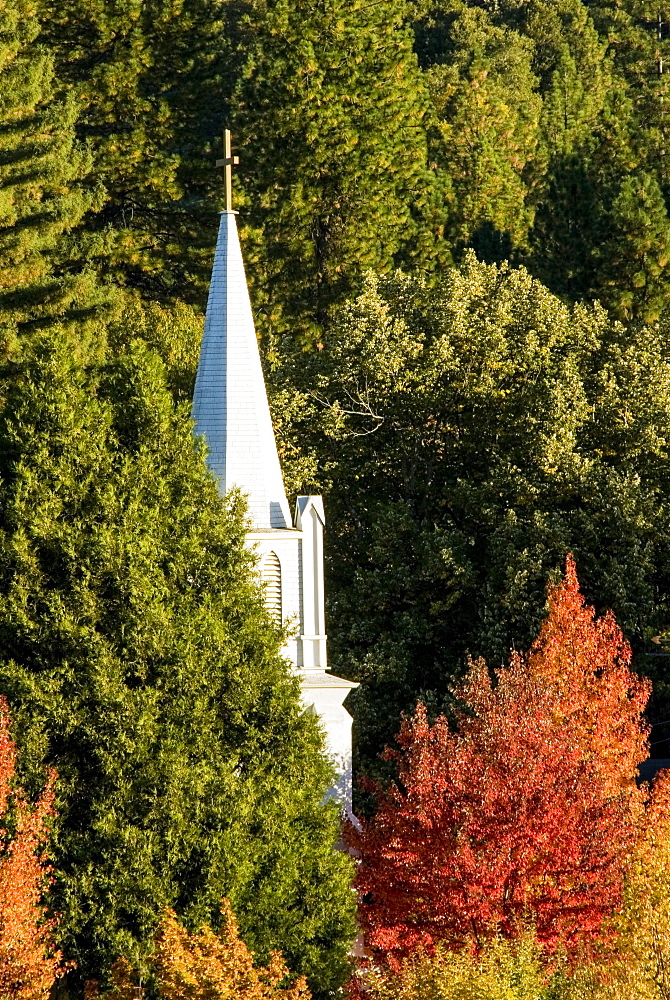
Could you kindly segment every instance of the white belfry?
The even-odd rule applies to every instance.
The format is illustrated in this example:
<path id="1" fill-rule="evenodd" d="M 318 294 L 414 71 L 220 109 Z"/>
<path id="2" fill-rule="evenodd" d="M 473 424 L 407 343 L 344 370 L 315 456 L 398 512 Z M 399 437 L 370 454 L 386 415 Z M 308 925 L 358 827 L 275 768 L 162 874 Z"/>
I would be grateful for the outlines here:
<path id="1" fill-rule="evenodd" d="M 325 518 L 321 496 L 299 496 L 292 520 L 283 482 L 267 398 L 234 212 L 224 211 L 221 218 L 193 402 L 196 433 L 206 437 L 210 468 L 217 478 L 222 495 L 235 486 L 247 497 L 252 528 L 247 537 L 257 556 L 268 609 L 276 620 L 289 624 L 294 636 L 284 650 L 300 677 L 303 703 L 319 716 L 339 779 L 331 794 L 340 800 L 345 811 L 351 815 L 351 719 L 342 702 L 356 684 L 328 673 L 324 593 L 323 537 Z"/>

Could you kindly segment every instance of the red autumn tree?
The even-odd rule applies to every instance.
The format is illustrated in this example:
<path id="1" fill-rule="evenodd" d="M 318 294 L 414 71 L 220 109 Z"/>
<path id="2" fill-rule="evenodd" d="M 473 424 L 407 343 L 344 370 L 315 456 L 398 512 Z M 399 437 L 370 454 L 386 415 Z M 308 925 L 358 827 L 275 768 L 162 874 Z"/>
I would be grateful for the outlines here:
<path id="1" fill-rule="evenodd" d="M 22 790 L 14 785 L 16 766 L 16 748 L 10 736 L 10 720 L 6 700 L 0 697 L 0 997 L 10 1000 L 46 1000 L 55 981 L 65 970 L 60 953 L 53 947 L 52 936 L 55 921 L 47 916 L 44 899 L 49 879 L 49 869 L 45 853 L 48 819 L 53 813 L 55 775 L 51 773 L 47 786 L 35 805 L 31 805 Z"/>
<path id="2" fill-rule="evenodd" d="M 568 557 L 564 581 L 549 592 L 549 614 L 528 654 L 513 654 L 508 667 L 496 671 L 493 682 L 484 662 L 473 662 L 455 693 L 461 704 L 455 732 L 443 716 L 430 726 L 423 706 L 402 723 L 397 750 L 387 750 L 384 756 L 397 764 L 398 781 L 385 790 L 376 785 L 377 813 L 348 836 L 360 859 L 356 883 L 361 901 L 360 914 L 368 946 L 378 959 L 393 963 L 418 945 L 429 948 L 437 941 L 475 944 L 495 932 L 513 936 L 527 917 L 535 922 L 539 939 L 550 949 L 562 941 L 568 948 L 598 933 L 605 916 L 620 902 L 625 864 L 634 843 L 644 798 L 635 781 L 638 763 L 647 756 L 647 730 L 641 718 L 651 687 L 629 670 L 631 653 L 611 613 L 597 619 L 580 594 L 573 557 Z"/>

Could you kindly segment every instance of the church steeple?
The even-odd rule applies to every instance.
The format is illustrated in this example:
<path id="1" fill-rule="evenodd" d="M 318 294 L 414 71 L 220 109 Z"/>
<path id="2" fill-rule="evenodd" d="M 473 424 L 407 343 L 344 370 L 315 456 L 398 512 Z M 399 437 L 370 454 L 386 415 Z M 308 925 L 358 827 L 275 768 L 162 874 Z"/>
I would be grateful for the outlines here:
<path id="1" fill-rule="evenodd" d="M 269 410 L 234 212 L 226 210 L 221 216 L 192 411 L 197 433 L 206 436 L 209 452 L 209 465 L 218 479 L 222 494 L 237 486 L 248 496 L 249 513 L 255 532 L 292 527 Z"/>
<path id="2" fill-rule="evenodd" d="M 209 450 L 208 462 L 223 495 L 235 486 L 246 496 L 252 525 L 246 541 L 255 554 L 268 610 L 274 619 L 289 626 L 289 634 L 283 651 L 300 678 L 303 704 L 317 714 L 324 731 L 327 749 L 336 769 L 337 780 L 331 791 L 351 817 L 351 718 L 342 703 L 356 683 L 333 676 L 328 669 L 325 617 L 323 541 L 325 514 L 321 496 L 297 497 L 294 524 L 289 511 L 271 420 L 234 213 L 231 208 L 232 167 L 238 160 L 231 155 L 230 133 L 225 133 L 225 157 L 218 164 L 225 167 L 227 211 L 222 212 L 192 409 L 196 433 L 205 436 Z"/>

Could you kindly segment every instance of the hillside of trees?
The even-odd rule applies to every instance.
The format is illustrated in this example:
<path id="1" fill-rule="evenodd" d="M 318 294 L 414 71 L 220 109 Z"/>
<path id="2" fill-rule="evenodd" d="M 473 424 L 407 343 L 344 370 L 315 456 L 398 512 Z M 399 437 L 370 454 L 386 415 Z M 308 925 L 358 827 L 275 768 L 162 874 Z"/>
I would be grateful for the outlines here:
<path id="1" fill-rule="evenodd" d="M 409 737 L 451 747 L 449 726 L 460 726 L 473 777 L 480 775 L 462 707 L 488 705 L 479 657 L 495 672 L 545 633 L 548 582 L 556 585 L 572 552 L 587 603 L 615 615 L 632 673 L 616 690 L 636 703 L 636 732 L 617 774 L 628 788 L 645 753 L 670 758 L 670 544 L 670 91 L 670 15 L 645 0 L 443 0 L 6 0 L 0 6 L 0 685 L 10 788 L 0 795 L 6 857 L 24 843 L 29 904 L 16 938 L 33 943 L 28 980 L 12 971 L 5 992 L 18 1000 L 114 988 L 116 1000 L 131 1000 L 147 980 L 166 1000 L 239 994 L 257 1000 L 334 997 L 349 977 L 356 919 L 353 858 L 338 850 L 341 818 L 321 801 L 332 776 L 317 721 L 303 711 L 244 545 L 244 500 L 218 495 L 188 418 L 224 183 L 216 165 L 223 127 L 232 128 L 236 155 L 235 204 L 284 473 L 289 493 L 324 493 L 327 517 L 328 627 L 333 670 L 362 684 L 347 702 L 354 719 L 356 771 L 369 777 L 356 802 L 373 844 L 359 831 L 358 889 L 368 856 L 388 848 L 378 836 L 394 775 L 411 777 Z M 583 941 L 606 926 L 599 961 L 621 973 L 611 997 L 626 996 L 625 964 L 603 942 L 619 937 L 646 970 L 657 926 L 638 917 L 645 897 L 668 899 L 667 790 L 661 781 L 654 795 L 592 802 L 589 817 L 601 845 L 624 813 L 637 832 L 626 863 L 614 856 L 603 910 L 592 906 L 585 887 Z M 483 930 L 469 959 L 443 934 L 398 978 L 389 935 L 403 937 L 408 909 L 358 911 L 381 963 L 349 987 L 374 1000 L 424 1000 L 423 984 L 540 976 L 548 941 L 540 918 L 510 943 L 489 930 L 505 923 L 478 882 Z M 570 979 L 572 937 L 560 932 L 554 985 L 523 997 L 596 997 L 603 981 Z M 46 917 L 38 903 L 48 835 L 52 879 Z M 653 849 L 656 868 L 643 870 L 640 851 Z M 448 786 L 458 803 L 463 775 Z M 414 803 L 401 803 L 410 830 Z"/>
<path id="2" fill-rule="evenodd" d="M 599 4 L 562 0 L 485 4 L 342 0 L 285 3 L 155 0 L 46 0 L 20 8 L 36 15 L 35 29 L 8 43 L 19 61 L 33 51 L 51 54 L 39 80 L 34 58 L 30 99 L 45 121 L 58 119 L 58 139 L 38 161 L 52 215 L 43 235 L 24 208 L 31 244 L 7 247 L 8 265 L 41 259 L 29 272 L 35 301 L 26 323 L 44 323 L 64 303 L 86 330 L 92 315 L 113 353 L 135 335 L 160 354 L 177 401 L 190 396 L 223 188 L 216 162 L 223 124 L 232 127 L 241 164 L 234 184 L 246 262 L 287 480 L 293 492 L 324 492 L 329 515 L 329 616 L 334 668 L 365 685 L 354 698 L 359 760 L 371 767 L 396 726 L 399 710 L 412 710 L 418 695 L 439 711 L 469 652 L 500 662 L 511 645 L 528 645 L 545 610 L 545 578 L 555 576 L 568 549 L 578 558 L 586 594 L 601 607 L 613 607 L 634 649 L 638 667 L 655 678 L 650 717 L 660 725 L 670 716 L 665 660 L 649 642 L 668 627 L 666 443 L 669 395 L 667 341 L 670 252 L 666 147 L 670 27 L 655 5 L 628 0 Z M 667 730 L 659 725 L 654 738 L 660 753 Z M 59 169 L 59 195 L 48 187 Z M 7 287 L 8 309 L 18 293 Z"/>

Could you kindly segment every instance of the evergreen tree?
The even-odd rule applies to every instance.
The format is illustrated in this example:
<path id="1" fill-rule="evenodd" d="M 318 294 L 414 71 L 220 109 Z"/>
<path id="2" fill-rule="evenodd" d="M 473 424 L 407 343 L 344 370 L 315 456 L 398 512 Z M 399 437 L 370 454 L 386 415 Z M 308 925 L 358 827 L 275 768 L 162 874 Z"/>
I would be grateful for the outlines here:
<path id="1" fill-rule="evenodd" d="M 600 120 L 613 79 L 611 62 L 606 55 L 606 46 L 598 37 L 591 23 L 587 21 L 585 12 L 581 32 L 574 31 L 572 47 L 564 44 L 556 65 L 552 72 L 549 86 L 543 96 L 543 133 L 546 144 L 551 154 L 572 153 L 584 147 L 595 131 L 602 127 Z M 574 36 L 582 41 L 581 51 L 575 52 Z"/>
<path id="2" fill-rule="evenodd" d="M 624 180 L 607 217 L 609 238 L 604 241 L 599 250 L 600 264 L 596 278 L 597 284 L 595 291 L 616 316 L 622 319 L 638 318 L 649 323 L 658 319 L 668 302 L 670 270 L 670 221 L 664 199 L 656 178 L 643 171 Z"/>
<path id="3" fill-rule="evenodd" d="M 68 340 L 57 332 L 34 341 L 5 374 L 6 399 L 0 421 L 0 687 L 13 709 L 26 779 L 38 785 L 44 764 L 58 763 L 59 781 L 54 849 L 56 909 L 62 914 L 58 941 L 83 977 L 104 977 L 119 954 L 142 968 L 164 907 L 174 907 L 191 928 L 217 919 L 223 895 L 233 902 L 245 940 L 261 958 L 280 947 L 293 971 L 307 974 L 316 992 L 325 996 L 341 982 L 354 929 L 349 859 L 333 850 L 339 827 L 337 810 L 321 803 L 332 776 L 315 719 L 300 708 L 296 684 L 279 652 L 282 637 L 267 617 L 244 542 L 245 521 L 239 500 L 222 500 L 193 442 L 187 404 L 174 408 L 158 357 L 137 341 L 108 365 L 77 365 Z"/>
<path id="4" fill-rule="evenodd" d="M 551 160 L 537 208 L 530 240 L 530 251 L 526 264 L 554 293 L 578 300 L 587 296 L 596 286 L 597 252 L 604 238 L 605 216 L 598 176 L 582 152 L 556 154 Z"/>
<path id="5" fill-rule="evenodd" d="M 497 27 L 485 10 L 463 8 L 453 19 L 443 37 L 439 61 L 428 67 L 426 73 L 431 96 L 439 124 L 439 139 L 432 142 L 438 162 L 451 182 L 450 213 L 447 226 L 448 239 L 455 245 L 472 243 L 480 254 L 501 258 L 509 255 L 512 247 L 525 244 L 533 213 L 528 195 L 539 165 L 537 161 L 540 116 L 543 102 L 536 92 L 537 80 L 531 68 L 532 42 L 506 27 Z M 490 242 L 494 232 L 498 234 L 498 251 Z"/>
<path id="6" fill-rule="evenodd" d="M 39 28 L 34 0 L 7 0 L 0 11 L 0 335 L 2 354 L 9 350 L 15 332 L 49 322 L 55 316 L 82 316 L 100 300 L 83 265 L 81 249 L 69 236 L 93 201 L 90 193 L 83 192 L 82 181 L 91 167 L 88 155 L 75 141 L 76 104 L 70 99 L 54 99 L 53 59 L 36 41 Z"/>
<path id="7" fill-rule="evenodd" d="M 665 196 L 669 179 L 666 152 L 668 83 L 664 68 L 670 54 L 662 12 L 645 0 L 604 1 L 572 18 L 572 42 L 565 40 L 574 58 L 574 68 L 566 57 L 556 66 L 550 88 L 545 94 L 545 133 L 552 155 L 545 193 L 541 196 L 534 236 L 533 270 L 556 291 L 576 298 L 585 294 L 602 299 L 617 317 L 654 320 L 666 306 L 667 296 L 664 268 L 667 219 Z M 533 32 L 532 18 L 527 19 L 528 29 Z M 544 17 L 537 22 L 544 31 Z M 560 137 L 563 153 L 555 141 Z"/>
<path id="8" fill-rule="evenodd" d="M 233 121 L 242 155 L 247 212 L 243 214 L 246 261 L 261 334 L 309 344 L 319 340 L 332 311 L 357 284 L 366 269 L 388 270 L 398 260 L 412 260 L 420 267 L 432 268 L 441 251 L 439 236 L 443 207 L 439 181 L 427 164 L 428 97 L 413 53 L 411 32 L 403 24 L 404 5 L 399 1 L 363 4 L 351 0 L 276 0 L 254 20 L 252 49 L 233 99 Z"/>
<path id="9" fill-rule="evenodd" d="M 93 151 L 96 181 L 104 188 L 103 202 L 86 216 L 85 231 L 98 239 L 98 269 L 118 283 L 136 288 L 149 298 L 180 298 L 204 304 L 216 229 L 213 211 L 219 201 L 220 177 L 215 165 L 227 103 L 242 57 L 239 52 L 244 32 L 240 21 L 248 4 L 219 0 L 129 0 L 40 0 L 43 13 L 42 38 L 56 56 L 57 73 L 63 89 L 74 95 L 79 109 L 78 134 Z"/>
<path id="10" fill-rule="evenodd" d="M 632 106 L 636 142 L 642 156 L 641 163 L 654 174 L 661 187 L 666 188 L 670 180 L 670 168 L 666 154 L 669 135 L 667 117 L 668 101 L 670 97 L 670 79 L 667 73 L 670 62 L 670 26 L 662 9 L 650 0 L 599 0 L 588 7 L 601 36 L 608 41 L 617 71 L 618 85 L 624 88 Z"/>
<path id="11" fill-rule="evenodd" d="M 592 119 L 601 106 L 605 92 L 603 88 L 611 72 L 608 55 L 607 35 L 601 35 L 593 22 L 591 6 L 577 0 L 502 0 L 494 14 L 496 22 L 507 25 L 532 42 L 533 48 L 533 69 L 538 78 L 540 95 L 555 105 L 558 100 L 568 112 L 563 125 L 557 121 L 554 128 L 576 127 L 581 121 Z M 575 94 L 568 90 L 571 65 L 577 70 Z M 564 82 L 563 94 L 550 97 L 560 79 Z"/>
<path id="12" fill-rule="evenodd" d="M 445 0 L 418 5 L 417 44 L 443 124 L 445 169 L 454 179 L 452 220 L 461 228 L 451 239 L 457 241 L 482 213 L 497 217 L 469 242 L 483 258 L 496 258 L 492 235 L 498 234 L 498 259 L 525 245 L 528 225 L 532 221 L 526 264 L 552 290 L 571 299 L 601 298 L 617 317 L 654 319 L 666 304 L 663 237 L 668 176 L 666 149 L 670 26 L 648 0 L 615 0 L 586 5 L 579 0 L 504 0 L 485 14 L 476 3 Z M 542 109 L 539 123 L 519 145 L 519 125 L 527 127 L 541 97 Z M 512 53 L 524 46 L 528 65 L 525 83 Z M 470 59 L 461 95 L 455 82 Z M 638 194 L 633 197 L 631 174 L 640 178 Z M 496 46 L 496 33 L 506 33 L 506 44 Z M 487 27 L 478 42 L 477 23 Z M 500 99 L 486 101 L 488 92 Z"/>
<path id="13" fill-rule="evenodd" d="M 612 213 L 612 207 L 622 185 L 639 162 L 631 126 L 631 111 L 629 102 L 617 92 L 606 95 L 602 108 L 596 113 L 597 103 L 592 105 L 593 117 L 588 113 L 582 117 L 560 93 L 577 87 L 578 73 L 571 79 L 571 63 L 568 59 L 557 68 L 557 77 L 545 103 L 543 128 L 548 164 L 546 174 L 536 194 L 537 204 L 528 263 L 533 272 L 554 292 L 572 299 L 599 298 L 602 293 L 603 244 L 615 234 L 622 220 Z"/>
<path id="14" fill-rule="evenodd" d="M 630 116 L 630 107 L 612 96 L 615 77 L 606 39 L 601 39 L 582 0 L 561 0 L 557 3 L 534 0 L 526 5 L 505 4 L 502 11 L 533 44 L 533 68 L 537 74 L 543 102 L 541 121 L 541 155 L 543 170 L 528 198 L 535 214 L 530 243 L 529 266 L 553 291 L 577 299 L 587 296 L 595 283 L 596 257 L 606 226 L 603 202 L 611 201 L 612 171 L 618 184 L 631 166 L 620 149 L 621 119 Z M 620 123 L 612 136 L 612 120 Z M 619 151 L 616 159 L 612 147 Z"/>

